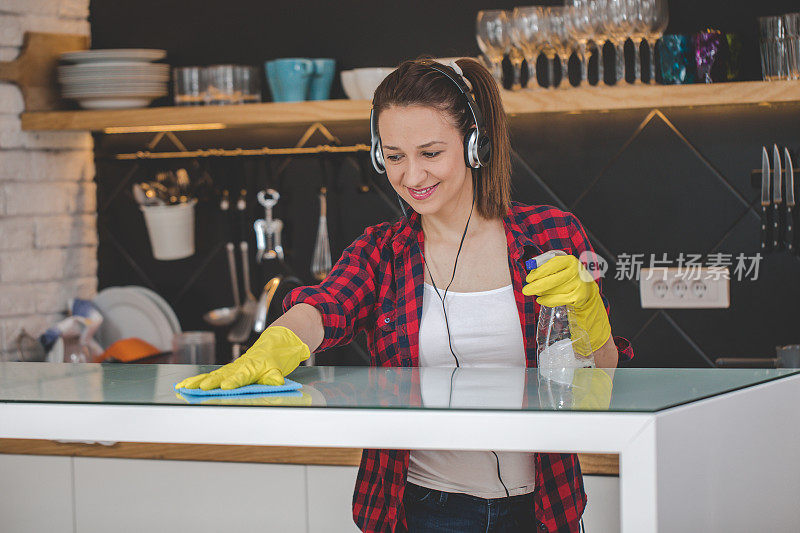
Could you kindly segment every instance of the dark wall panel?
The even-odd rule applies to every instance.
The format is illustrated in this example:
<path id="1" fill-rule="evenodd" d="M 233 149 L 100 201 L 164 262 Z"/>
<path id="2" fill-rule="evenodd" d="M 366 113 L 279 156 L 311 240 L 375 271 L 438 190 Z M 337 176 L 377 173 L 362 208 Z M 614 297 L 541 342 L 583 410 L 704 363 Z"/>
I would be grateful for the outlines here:
<path id="1" fill-rule="evenodd" d="M 761 262 L 758 281 L 732 281 L 730 310 L 647 310 L 640 307 L 637 283 L 613 278 L 616 257 L 624 253 L 666 253 L 673 261 L 680 252 L 751 254 L 758 252 L 759 222 L 755 208 L 758 192 L 750 185 L 750 169 L 758 167 L 760 146 L 776 142 L 797 149 L 800 144 L 800 105 L 776 105 L 541 115 L 512 121 L 514 156 L 514 198 L 527 203 L 546 203 L 573 211 L 584 223 L 597 250 L 613 264 L 604 289 L 612 303 L 612 329 L 633 341 L 638 355 L 634 366 L 708 366 L 716 356 L 773 356 L 775 345 L 800 341 L 800 260 L 776 253 Z M 99 285 L 140 284 L 155 288 L 175 306 L 185 329 L 205 328 L 201 316 L 206 310 L 231 303 L 224 250 L 229 221 L 218 211 L 216 194 L 223 189 L 249 189 L 248 223 L 263 213 L 253 202 L 254 191 L 271 183 L 283 194 L 276 214 L 287 222 L 284 234 L 290 268 L 307 281 L 318 218 L 317 192 L 324 178 L 318 157 L 216 160 L 130 163 L 111 160 L 102 154 L 139 150 L 148 139 L 146 135 L 98 136 Z M 172 64 L 253 63 L 280 56 L 336 56 L 340 67 L 390 65 L 423 52 L 441 56 L 477 54 L 472 31 L 476 11 L 487 7 L 512 7 L 514 2 L 497 2 L 492 6 L 471 2 L 246 2 L 239 0 L 200 2 L 142 0 L 138 2 L 91 2 L 94 47 L 164 47 Z M 174 263 L 153 260 L 140 214 L 129 194 L 131 180 L 151 178 L 156 170 L 188 164 L 193 178 L 206 170 L 214 180 L 214 192 L 198 204 L 197 255 Z M 329 223 L 334 258 L 368 225 L 396 217 L 396 208 L 376 191 L 390 192 L 385 179 L 367 170 L 373 185 L 369 193 L 359 192 L 362 176 L 359 165 L 369 165 L 363 153 L 361 157 L 336 157 L 328 161 Z M 671 31 L 693 31 L 709 25 L 749 34 L 746 78 L 757 78 L 760 69 L 753 39 L 756 15 L 796 10 L 792 1 L 730 3 L 717 0 L 707 2 L 671 2 Z M 182 134 L 180 139 L 189 147 L 293 146 L 304 129 L 288 128 L 281 130 L 254 129 Z M 343 143 L 367 142 L 368 130 L 363 125 L 333 128 Z M 358 351 L 343 349 L 321 358 L 326 362 L 360 362 Z M 255 290 L 278 269 L 253 265 Z"/>

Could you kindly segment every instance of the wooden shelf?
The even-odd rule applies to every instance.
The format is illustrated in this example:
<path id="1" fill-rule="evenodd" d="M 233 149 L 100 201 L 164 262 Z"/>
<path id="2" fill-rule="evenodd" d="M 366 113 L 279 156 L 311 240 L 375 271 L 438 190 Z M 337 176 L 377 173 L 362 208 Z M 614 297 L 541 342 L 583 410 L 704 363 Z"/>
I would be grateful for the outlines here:
<path id="1" fill-rule="evenodd" d="M 167 107 L 120 110 L 101 110 L 28 112 L 22 114 L 22 128 L 26 130 L 76 130 L 109 132 L 219 129 L 253 125 L 277 127 L 321 122 L 326 125 L 349 122 L 366 122 L 369 116 L 370 102 L 366 100 L 329 100 L 312 102 L 247 104 L 230 106 Z M 504 105 L 508 114 L 514 116 L 564 112 L 569 113 L 630 109 L 800 102 L 800 81 L 781 81 L 777 82 L 745 82 L 667 86 L 661 85 L 634 85 L 572 88 L 551 90 L 541 89 L 503 92 Z"/>

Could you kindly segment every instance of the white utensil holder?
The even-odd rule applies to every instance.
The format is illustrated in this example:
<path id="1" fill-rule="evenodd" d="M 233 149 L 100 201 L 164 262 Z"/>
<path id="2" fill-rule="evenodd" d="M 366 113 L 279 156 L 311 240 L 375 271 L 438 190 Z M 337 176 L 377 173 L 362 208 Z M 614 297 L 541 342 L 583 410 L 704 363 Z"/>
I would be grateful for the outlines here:
<path id="1" fill-rule="evenodd" d="M 164 206 L 140 206 L 148 232 L 154 258 L 160 260 L 175 260 L 185 258 L 193 255 L 195 250 L 194 235 L 195 208 L 196 198 L 188 202 Z"/>

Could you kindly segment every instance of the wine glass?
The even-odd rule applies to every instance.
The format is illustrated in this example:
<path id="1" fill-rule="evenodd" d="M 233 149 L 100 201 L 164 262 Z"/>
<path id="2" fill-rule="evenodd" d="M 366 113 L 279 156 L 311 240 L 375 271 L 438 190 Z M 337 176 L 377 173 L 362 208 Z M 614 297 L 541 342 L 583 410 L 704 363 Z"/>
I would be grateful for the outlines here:
<path id="1" fill-rule="evenodd" d="M 498 84 L 502 86 L 502 62 L 504 55 L 510 46 L 509 23 L 506 11 L 502 10 L 484 10 L 478 12 L 476 19 L 476 36 L 479 47 L 492 66 L 492 73 Z"/>
<path id="2" fill-rule="evenodd" d="M 511 87 L 512 90 L 516 90 L 521 89 L 521 74 L 522 64 L 525 58 L 521 50 L 515 46 L 510 46 L 508 54 L 512 67 L 513 77 Z"/>
<path id="3" fill-rule="evenodd" d="M 543 50 L 545 33 L 543 27 L 547 9 L 539 6 L 527 6 L 525 7 L 517 7 L 513 10 L 511 18 L 511 32 L 512 42 L 523 54 L 528 66 L 528 87 L 536 87 L 537 82 L 536 65 L 539 53 Z"/>
<path id="4" fill-rule="evenodd" d="M 652 17 L 651 13 L 655 10 L 655 0 L 628 0 L 631 17 L 631 32 L 630 37 L 634 46 L 634 84 L 641 84 L 641 57 L 640 50 L 649 30 L 649 22 Z"/>
<path id="5" fill-rule="evenodd" d="M 594 36 L 594 27 L 589 0 L 572 0 L 569 21 L 572 34 L 577 44 L 577 51 L 581 66 L 581 80 L 585 80 L 588 84 L 588 62 L 586 56 L 586 52 L 588 44 Z"/>
<path id="6" fill-rule="evenodd" d="M 551 43 L 559 59 L 560 63 L 562 77 L 559 86 L 566 88 L 569 86 L 568 65 L 568 61 L 571 54 L 573 41 L 570 22 L 572 6 L 556 6 L 550 8 L 548 19 L 549 34 Z"/>
<path id="7" fill-rule="evenodd" d="M 629 0 L 596 0 L 604 4 L 603 14 L 604 26 L 610 42 L 614 45 L 616 57 L 614 78 L 616 82 L 624 81 L 625 77 L 625 69 L 624 44 L 631 33 L 632 28 L 631 15 L 631 11 L 629 8 Z"/>
<path id="8" fill-rule="evenodd" d="M 648 28 L 646 32 L 646 38 L 649 44 L 650 52 L 650 78 L 649 83 L 655 83 L 655 52 L 657 43 L 661 38 L 669 22 L 668 4 L 667 0 L 652 0 L 653 6 L 648 23 Z"/>
<path id="9" fill-rule="evenodd" d="M 604 15 L 605 3 L 599 0 L 589 0 L 590 19 L 593 27 L 593 35 L 592 39 L 597 49 L 598 67 L 598 85 L 605 83 L 604 62 L 604 44 L 608 39 L 608 35 L 605 29 L 604 20 Z"/>

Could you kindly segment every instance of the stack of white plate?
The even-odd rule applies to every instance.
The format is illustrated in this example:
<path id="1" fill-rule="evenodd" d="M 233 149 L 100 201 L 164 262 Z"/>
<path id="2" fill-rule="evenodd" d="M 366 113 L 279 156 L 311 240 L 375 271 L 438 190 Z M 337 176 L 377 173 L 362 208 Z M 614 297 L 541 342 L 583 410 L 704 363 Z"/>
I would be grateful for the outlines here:
<path id="1" fill-rule="evenodd" d="M 81 107 L 89 109 L 113 109 L 146 107 L 153 100 L 168 94 L 169 64 L 151 63 L 167 56 L 165 50 L 145 49 L 106 49 L 69 52 L 61 55 L 62 61 L 66 63 L 58 67 L 58 79 L 62 87 L 62 97 L 77 100 Z"/>
<path id="2" fill-rule="evenodd" d="M 174 312 L 168 303 L 156 293 L 144 287 L 136 286 L 106 288 L 98 293 L 93 301 L 103 315 L 103 321 L 94 339 L 105 349 L 118 340 L 135 337 L 145 341 L 163 351 L 171 351 L 173 336 L 181 332 L 181 326 Z"/>

